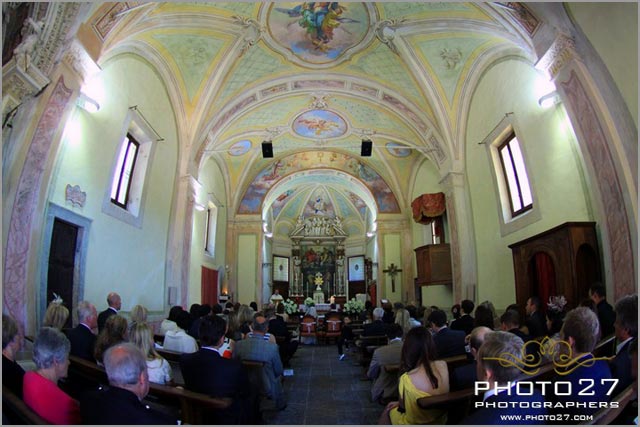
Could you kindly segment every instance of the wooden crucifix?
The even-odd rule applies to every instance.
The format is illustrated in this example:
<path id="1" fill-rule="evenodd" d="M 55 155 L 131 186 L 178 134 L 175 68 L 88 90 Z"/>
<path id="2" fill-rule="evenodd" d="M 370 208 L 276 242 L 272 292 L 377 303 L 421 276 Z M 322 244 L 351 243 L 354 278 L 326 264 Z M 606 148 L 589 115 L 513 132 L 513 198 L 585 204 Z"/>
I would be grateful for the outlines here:
<path id="1" fill-rule="evenodd" d="M 389 267 L 385 270 L 383 270 L 383 272 L 388 274 L 391 276 L 392 292 L 395 292 L 395 277 L 397 273 L 402 272 L 402 269 L 398 269 L 397 266 L 396 267 L 394 263 L 391 263 Z"/>

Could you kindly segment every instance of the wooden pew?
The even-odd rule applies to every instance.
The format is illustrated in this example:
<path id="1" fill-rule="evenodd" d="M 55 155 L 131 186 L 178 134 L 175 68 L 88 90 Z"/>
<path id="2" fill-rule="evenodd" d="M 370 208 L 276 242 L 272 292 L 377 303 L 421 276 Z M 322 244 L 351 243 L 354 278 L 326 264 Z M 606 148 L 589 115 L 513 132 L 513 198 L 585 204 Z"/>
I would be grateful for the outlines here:
<path id="1" fill-rule="evenodd" d="M 7 417 L 8 421 L 12 424 L 39 425 L 48 425 L 49 423 L 37 414 L 25 404 L 23 400 L 21 399 L 5 386 L 3 384 L 2 389 L 2 409 L 3 415 Z"/>
<path id="2" fill-rule="evenodd" d="M 232 398 L 220 398 L 212 397 L 180 388 L 150 383 L 149 386 L 149 393 L 146 399 L 153 404 L 158 404 L 179 409 L 183 423 L 196 424 L 203 424 L 206 419 L 206 415 L 207 411 L 213 411 L 227 408 L 232 404 Z M 70 362 L 69 371 L 91 381 L 97 385 L 108 385 L 108 378 L 105 370 L 96 364 L 74 356 L 69 357 Z"/>
<path id="3" fill-rule="evenodd" d="M 356 339 L 356 344 L 360 351 L 360 365 L 364 366 L 368 366 L 371 360 L 373 353 L 375 349 L 381 346 L 388 344 L 388 339 L 387 335 L 381 335 L 379 336 L 361 336 Z"/>
<path id="4" fill-rule="evenodd" d="M 468 364 L 472 362 L 472 360 L 468 358 L 466 354 L 463 355 L 453 356 L 439 360 L 446 361 L 447 365 L 450 377 L 453 370 L 458 367 Z M 387 373 L 399 372 L 400 364 L 389 364 L 390 365 L 384 365 L 384 368 Z"/>
<path id="5" fill-rule="evenodd" d="M 633 384 L 629 386 L 616 396 L 611 399 L 612 402 L 618 402 L 618 408 L 604 408 L 595 413 L 591 420 L 580 422 L 579 425 L 607 425 L 612 424 L 615 419 L 622 413 L 627 405 L 633 400 L 637 399 L 637 391 L 633 389 Z"/>
<path id="6" fill-rule="evenodd" d="M 616 341 L 615 334 L 613 334 L 604 338 L 596 344 L 596 346 L 592 352 L 595 357 L 609 357 L 615 355 L 615 347 Z"/>

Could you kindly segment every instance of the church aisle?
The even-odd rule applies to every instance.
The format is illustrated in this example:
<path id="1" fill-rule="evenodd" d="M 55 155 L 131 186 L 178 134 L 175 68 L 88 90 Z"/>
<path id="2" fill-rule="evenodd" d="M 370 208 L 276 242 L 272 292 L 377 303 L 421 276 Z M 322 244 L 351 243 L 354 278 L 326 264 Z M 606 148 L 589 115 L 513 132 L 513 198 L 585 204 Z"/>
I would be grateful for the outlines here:
<path id="1" fill-rule="evenodd" d="M 288 406 L 283 412 L 265 412 L 264 417 L 266 424 L 334 425 L 339 424 L 376 424 L 384 407 L 370 400 L 371 381 L 361 381 L 363 370 L 360 366 L 355 366 L 355 356 L 348 352 L 345 360 L 339 362 L 336 345 L 301 345 L 291 361 L 291 367 L 294 371 L 294 376 L 285 378 L 284 387 Z"/>

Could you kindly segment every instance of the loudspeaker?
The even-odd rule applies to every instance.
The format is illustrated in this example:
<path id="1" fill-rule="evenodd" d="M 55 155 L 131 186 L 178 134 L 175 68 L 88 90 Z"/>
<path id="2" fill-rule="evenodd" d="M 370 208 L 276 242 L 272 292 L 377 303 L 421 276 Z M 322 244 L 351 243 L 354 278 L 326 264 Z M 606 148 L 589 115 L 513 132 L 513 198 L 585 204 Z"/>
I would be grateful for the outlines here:
<path id="1" fill-rule="evenodd" d="M 370 157 L 372 154 L 372 141 L 368 139 L 364 139 L 362 140 L 361 151 L 361 156 L 364 157 Z"/>
<path id="2" fill-rule="evenodd" d="M 262 152 L 263 158 L 273 158 L 273 146 L 271 141 L 263 141 L 262 144 Z"/>

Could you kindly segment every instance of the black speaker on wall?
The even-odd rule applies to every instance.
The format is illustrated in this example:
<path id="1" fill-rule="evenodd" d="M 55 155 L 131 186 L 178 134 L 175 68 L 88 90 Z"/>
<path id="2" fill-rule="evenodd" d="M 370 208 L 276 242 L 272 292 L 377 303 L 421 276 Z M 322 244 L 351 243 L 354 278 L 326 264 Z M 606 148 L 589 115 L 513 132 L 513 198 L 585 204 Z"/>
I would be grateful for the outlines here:
<path id="1" fill-rule="evenodd" d="M 262 152 L 263 158 L 273 158 L 273 146 L 271 141 L 263 141 L 262 144 Z"/>
<path id="2" fill-rule="evenodd" d="M 364 157 L 370 157 L 372 154 L 372 141 L 368 139 L 364 139 L 362 140 L 361 151 L 361 156 Z"/>

